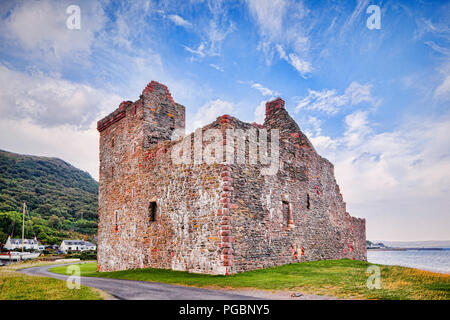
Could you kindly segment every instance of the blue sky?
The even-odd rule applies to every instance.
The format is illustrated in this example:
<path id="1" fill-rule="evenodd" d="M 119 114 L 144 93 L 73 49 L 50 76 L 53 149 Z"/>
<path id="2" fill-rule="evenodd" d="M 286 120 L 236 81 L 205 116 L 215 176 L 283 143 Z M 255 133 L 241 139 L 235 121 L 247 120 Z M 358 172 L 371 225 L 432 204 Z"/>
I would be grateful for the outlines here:
<path id="1" fill-rule="evenodd" d="M 136 100 L 149 81 L 156 80 L 168 86 L 175 100 L 187 107 L 187 126 L 191 130 L 227 113 L 249 122 L 263 122 L 265 101 L 280 96 L 285 100 L 287 109 L 311 140 L 319 153 L 335 163 L 335 172 L 350 214 L 367 219 L 368 239 L 401 240 L 450 240 L 450 111 L 450 5 L 448 1 L 298 1 L 285 0 L 211 1 L 206 0 L 176 1 L 1 1 L 0 9 L 0 148 L 15 152 L 60 157 L 98 178 L 98 134 L 95 129 L 96 120 L 114 110 L 122 100 Z M 370 30 L 366 25 L 369 5 L 377 5 L 381 10 L 381 29 Z M 81 28 L 70 30 L 66 25 L 68 5 L 80 6 Z"/>

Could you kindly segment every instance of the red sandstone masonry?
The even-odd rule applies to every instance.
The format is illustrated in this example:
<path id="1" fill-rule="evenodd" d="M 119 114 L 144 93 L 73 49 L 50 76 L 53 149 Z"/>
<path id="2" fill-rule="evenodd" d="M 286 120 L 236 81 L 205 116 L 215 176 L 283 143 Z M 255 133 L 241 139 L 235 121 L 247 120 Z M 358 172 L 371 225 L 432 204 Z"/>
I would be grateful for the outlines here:
<path id="1" fill-rule="evenodd" d="M 251 128 L 280 129 L 280 169 L 276 176 L 264 177 L 259 176 L 261 166 L 241 166 L 234 164 L 185 166 L 171 164 L 171 153 L 174 143 L 170 141 L 171 129 L 179 127 L 184 128 L 185 114 L 184 107 L 174 102 L 167 87 L 153 80 L 146 86 L 138 102 L 124 102 L 111 114 L 98 122 L 100 138 L 98 265 L 100 271 L 108 271 L 150 267 L 214 274 L 228 274 L 300 261 L 347 258 L 365 260 L 365 220 L 351 217 L 347 212 L 340 189 L 335 180 L 332 164 L 317 154 L 308 140 L 285 110 L 283 100 L 279 98 L 266 104 L 266 118 L 264 124 L 246 123 L 225 114 L 201 130 L 221 129 L 222 133 L 228 128 L 247 129 Z M 148 221 L 149 201 L 157 203 L 156 221 Z M 284 221 L 283 200 L 289 203 L 288 220 Z M 193 143 L 195 137 L 192 133 L 189 137 Z M 306 208 L 309 195 L 310 209 Z M 227 145 L 225 134 L 223 144 Z"/>
<path id="2" fill-rule="evenodd" d="M 151 81 L 146 87 L 143 91 L 143 94 L 148 94 L 149 92 L 153 92 L 155 89 L 155 87 L 159 86 L 163 88 L 165 92 L 167 98 L 174 106 L 175 104 L 175 103 L 167 87 L 167 86 L 155 81 Z"/>
<path id="3" fill-rule="evenodd" d="M 219 234 L 221 241 L 218 247 L 222 249 L 222 253 L 220 257 L 226 270 L 225 275 L 231 274 L 231 269 L 233 262 L 233 255 L 231 231 L 230 207 L 231 199 L 232 199 L 231 194 L 232 189 L 231 184 L 231 177 L 230 173 L 231 169 L 229 165 L 223 164 L 221 166 L 221 171 L 222 183 L 224 192 L 221 193 L 220 203 L 222 203 L 222 208 L 218 210 L 218 215 L 222 217 L 222 222 L 220 227 Z"/>
<path id="4" fill-rule="evenodd" d="M 232 245 L 233 239 L 231 236 L 231 220 L 229 220 L 232 200 L 232 192 L 233 190 L 231 186 L 232 182 L 230 165 L 226 164 L 221 164 L 221 172 L 220 176 L 222 182 L 223 190 L 220 195 L 220 203 L 222 204 L 222 208 L 218 210 L 218 215 L 222 216 L 222 222 L 220 226 L 219 235 L 221 242 L 218 247 L 222 249 L 222 252 L 220 258 L 225 268 L 225 275 L 228 275 L 232 273 L 231 269 L 233 264 L 233 252 Z M 220 119 L 220 124 L 223 126 L 229 125 L 231 118 L 229 115 L 223 115 Z M 226 136 L 223 140 L 223 145 L 226 146 Z"/>

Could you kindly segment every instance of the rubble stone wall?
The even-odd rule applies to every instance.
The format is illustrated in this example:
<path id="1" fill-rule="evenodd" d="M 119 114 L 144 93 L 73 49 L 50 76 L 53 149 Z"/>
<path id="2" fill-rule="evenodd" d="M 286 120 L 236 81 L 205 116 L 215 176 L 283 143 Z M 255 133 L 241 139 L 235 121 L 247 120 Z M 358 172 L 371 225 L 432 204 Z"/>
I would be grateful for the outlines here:
<path id="1" fill-rule="evenodd" d="M 285 109 L 283 100 L 277 99 L 266 104 L 266 118 L 263 125 L 245 123 L 226 114 L 200 130 L 204 133 L 207 129 L 219 129 L 223 136 L 224 160 L 227 146 L 237 144 L 226 135 L 226 129 L 269 129 L 280 129 L 280 149 L 279 168 L 275 175 L 261 175 L 263 165 L 246 163 L 195 163 L 193 147 L 189 153 L 190 164 L 175 164 L 172 158 L 173 151 L 180 146 L 180 141 L 171 141 L 173 130 L 185 127 L 185 108 L 174 102 L 167 87 L 152 80 L 144 90 L 139 100 L 123 102 L 113 113 L 98 122 L 100 141 L 99 231 L 98 240 L 98 270 L 106 271 L 151 267 L 212 274 L 228 274 L 296 262 L 312 260 L 348 258 L 366 260 L 365 233 L 365 220 L 351 217 L 346 211 L 346 206 L 334 177 L 334 169 L 331 163 L 317 154 L 312 145 Z M 182 141 L 193 146 L 197 136 L 192 133 Z M 200 143 L 204 149 L 210 142 L 204 141 Z"/>

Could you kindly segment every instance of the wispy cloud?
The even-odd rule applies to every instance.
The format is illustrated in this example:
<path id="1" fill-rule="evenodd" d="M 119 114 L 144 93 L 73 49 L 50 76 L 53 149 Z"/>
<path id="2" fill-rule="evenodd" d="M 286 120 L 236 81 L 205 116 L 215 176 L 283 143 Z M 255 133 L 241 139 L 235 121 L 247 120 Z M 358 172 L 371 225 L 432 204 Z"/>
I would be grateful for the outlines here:
<path id="1" fill-rule="evenodd" d="M 241 84 L 245 84 L 250 86 L 252 88 L 257 90 L 264 96 L 275 97 L 273 96 L 279 95 L 279 93 L 260 84 L 256 82 L 252 81 L 246 81 L 238 80 L 237 82 Z"/>
<path id="2" fill-rule="evenodd" d="M 312 72 L 313 69 L 311 64 L 307 61 L 302 60 L 296 55 L 292 53 L 291 52 L 288 56 L 283 48 L 280 44 L 276 44 L 276 48 L 279 54 L 280 58 L 286 61 L 290 64 L 300 73 L 302 77 L 306 79 L 308 75 Z"/>
<path id="3" fill-rule="evenodd" d="M 423 224 L 424 218 L 423 213 L 432 210 L 437 217 L 444 217 L 450 201 L 446 195 L 450 190 L 450 152 L 442 147 L 450 144 L 450 119 L 448 113 L 439 119 L 428 117 L 413 117 L 390 131 L 376 132 L 376 124 L 369 119 L 369 112 L 358 110 L 346 116 L 344 122 L 346 129 L 342 135 L 333 138 L 324 134 L 321 128 L 321 121 L 311 116 L 301 124 L 309 130 L 304 130 L 320 154 L 332 161 L 335 166 L 335 174 L 348 205 L 348 211 L 355 215 L 367 217 L 368 237 L 393 237 L 392 230 L 386 230 L 382 225 L 392 225 L 396 228 L 401 223 L 403 233 L 398 237 L 409 238 L 428 238 L 449 228 L 449 220 L 436 219 L 427 223 L 428 228 L 417 229 L 417 225 Z M 400 222 L 403 218 L 406 210 L 409 222 L 405 224 Z"/>
<path id="4" fill-rule="evenodd" d="M 279 94 L 275 92 L 268 88 L 262 86 L 261 84 L 257 83 L 253 83 L 252 82 L 251 87 L 257 90 L 264 96 L 272 96 L 277 95 Z"/>
<path id="5" fill-rule="evenodd" d="M 333 115 L 339 112 L 344 105 L 355 105 L 366 102 L 373 106 L 376 106 L 382 101 L 372 96 L 371 91 L 372 86 L 369 84 L 363 85 L 353 81 L 346 90 L 344 94 L 339 95 L 333 88 L 332 90 L 324 89 L 319 91 L 308 89 L 308 96 L 300 100 L 297 104 L 295 111 L 298 113 L 301 109 L 319 111 L 324 112 L 330 115 Z"/>
<path id="6" fill-rule="evenodd" d="M 202 39 L 196 50 L 191 46 L 185 46 L 185 49 L 189 52 L 193 54 L 191 61 L 198 60 L 211 56 L 220 56 L 221 52 L 222 44 L 230 33 L 236 30 L 235 25 L 229 15 L 229 5 L 226 1 L 219 0 L 215 1 L 205 1 L 209 12 L 208 16 L 211 17 L 205 21 L 203 19 L 196 24 L 195 33 Z"/>
<path id="7" fill-rule="evenodd" d="M 289 54 L 289 59 L 284 59 L 287 61 L 300 73 L 302 77 L 306 79 L 308 75 L 312 72 L 313 69 L 311 63 L 307 61 L 303 60 L 302 60 L 296 55 L 292 53 Z"/>
<path id="8" fill-rule="evenodd" d="M 28 58 L 35 57 L 44 58 L 50 60 L 61 59 L 67 57 L 73 58 L 80 55 L 84 57 L 90 53 L 95 41 L 96 34 L 105 26 L 106 18 L 100 3 L 89 1 L 81 1 L 83 8 L 83 18 L 81 22 L 81 28 L 76 30 L 71 30 L 67 28 L 66 23 L 67 18 L 66 9 L 71 3 L 67 1 L 57 1 L 45 0 L 43 1 L 21 2 L 16 3 L 7 17 L 0 20 L 0 39 L 7 42 L 12 46 L 18 46 L 26 51 Z"/>
<path id="9" fill-rule="evenodd" d="M 193 54 L 193 56 L 195 56 L 201 58 L 205 57 L 207 53 L 206 52 L 206 46 L 205 42 L 201 42 L 197 48 L 196 49 L 188 47 L 189 46 L 184 46 L 185 50 Z"/>
<path id="10" fill-rule="evenodd" d="M 446 75 L 444 79 L 440 85 L 438 86 L 434 92 L 434 97 L 437 99 L 450 101 L 450 75 Z"/>
<path id="11" fill-rule="evenodd" d="M 298 71 L 303 78 L 307 78 L 313 70 L 312 64 L 308 58 L 309 52 L 309 40 L 303 19 L 308 11 L 302 2 L 295 2 L 288 0 L 278 0 L 274 1 L 258 0 L 247 0 L 246 2 L 250 12 L 254 18 L 260 31 L 261 39 L 257 49 L 264 54 L 266 64 L 271 65 L 277 50 L 281 59 L 289 63 L 294 69 Z M 286 53 L 286 48 L 289 48 L 288 53 Z"/>
<path id="12" fill-rule="evenodd" d="M 174 14 L 167 16 L 169 20 L 170 20 L 178 26 L 181 26 L 187 29 L 191 28 L 192 26 L 192 24 L 181 17 L 181 16 Z"/>
<path id="13" fill-rule="evenodd" d="M 221 72 L 224 72 L 224 69 L 221 67 L 215 64 L 210 64 L 210 68 L 211 67 Z"/>
<path id="14" fill-rule="evenodd" d="M 188 121 L 188 132 L 190 132 L 197 128 L 199 128 L 217 119 L 216 118 L 225 114 L 232 114 L 234 111 L 234 107 L 232 103 L 219 99 L 209 101 L 199 108 L 193 117 L 192 121 Z"/>
<path id="15" fill-rule="evenodd" d="M 82 130 L 88 127 L 103 114 L 108 113 L 112 107 L 116 107 L 122 101 L 120 97 L 109 92 L 89 86 L 38 73 L 28 74 L 12 70 L 0 64 L 0 86 L 4 89 L 0 90 L 0 118 L 14 120 L 27 119 L 31 122 L 44 127 L 52 127 L 64 125 L 69 125 Z"/>

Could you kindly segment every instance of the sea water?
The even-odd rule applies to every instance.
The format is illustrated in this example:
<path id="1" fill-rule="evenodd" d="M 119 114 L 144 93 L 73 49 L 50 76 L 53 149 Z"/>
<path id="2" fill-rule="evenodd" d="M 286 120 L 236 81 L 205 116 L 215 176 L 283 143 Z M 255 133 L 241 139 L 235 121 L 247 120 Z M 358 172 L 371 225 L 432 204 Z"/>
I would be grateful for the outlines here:
<path id="1" fill-rule="evenodd" d="M 450 248 L 442 250 L 416 250 L 394 251 L 389 251 L 367 250 L 367 260 L 372 263 L 390 265 L 395 265 L 420 269 L 442 273 L 450 274 Z"/>

